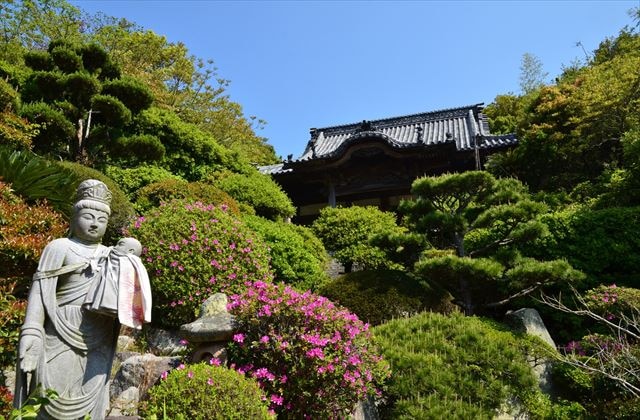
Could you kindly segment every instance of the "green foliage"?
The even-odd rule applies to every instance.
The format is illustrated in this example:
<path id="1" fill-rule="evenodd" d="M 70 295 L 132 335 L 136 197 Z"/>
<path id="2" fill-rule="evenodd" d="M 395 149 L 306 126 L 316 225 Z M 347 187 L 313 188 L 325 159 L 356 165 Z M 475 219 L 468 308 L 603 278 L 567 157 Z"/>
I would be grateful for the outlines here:
<path id="1" fill-rule="evenodd" d="M 173 174 L 166 169 L 150 165 L 144 165 L 131 168 L 124 168 L 117 166 L 105 166 L 105 174 L 115 181 L 124 192 L 130 200 L 135 201 L 138 190 L 150 184 L 170 179 L 175 180 L 181 180 L 181 178 Z"/>
<path id="2" fill-rule="evenodd" d="M 26 52 L 23 57 L 26 66 L 36 71 L 45 71 L 45 72 L 53 70 L 54 66 L 51 56 L 48 52 L 44 51 L 35 50 Z"/>
<path id="3" fill-rule="evenodd" d="M 119 137 L 114 143 L 111 152 L 111 157 L 116 159 L 121 165 L 128 164 L 134 165 L 138 163 L 147 164 L 151 164 L 162 160 L 165 154 L 166 150 L 164 146 L 157 137 L 150 135 L 135 135 L 127 137 Z M 171 172 L 164 170 L 167 174 Z"/>
<path id="4" fill-rule="evenodd" d="M 96 120 L 104 123 L 108 123 L 115 127 L 120 127 L 129 124 L 132 118 L 132 113 L 120 100 L 110 95 L 96 94 L 91 97 L 91 111 L 97 113 Z M 160 143 L 159 142 L 156 138 L 156 143 Z"/>
<path id="5" fill-rule="evenodd" d="M 103 173 L 95 169 L 73 162 L 64 161 L 62 162 L 56 162 L 56 165 L 67 170 L 74 174 L 75 178 L 73 185 L 73 193 L 67 196 L 67 199 L 70 207 L 75 196 L 75 189 L 79 183 L 87 179 L 96 179 L 105 183 L 112 193 L 111 210 L 108 227 L 102 242 L 106 244 L 115 243 L 122 235 L 122 229 L 129 225 L 130 221 L 134 218 L 134 210 L 132 205 L 125 194 L 115 182 Z"/>
<path id="6" fill-rule="evenodd" d="M 13 110 L 18 109 L 19 100 L 19 96 L 16 90 L 12 86 L 12 85 L 3 79 L 0 79 L 0 111 Z"/>
<path id="7" fill-rule="evenodd" d="M 339 277 L 326 284 L 319 290 L 320 294 L 347 308 L 362 320 L 372 325 L 378 325 L 395 318 L 411 316 L 423 311 L 433 311 L 443 313 L 451 313 L 456 307 L 451 304 L 449 295 L 438 288 L 433 287 L 427 284 L 421 285 L 408 274 L 402 271 L 386 270 L 373 270 L 349 273 Z"/>
<path id="8" fill-rule="evenodd" d="M 202 182 L 188 182 L 174 177 L 149 184 L 137 191 L 135 204 L 138 211 L 143 213 L 155 207 L 159 207 L 163 202 L 169 202 L 175 199 L 181 199 L 194 202 L 198 201 L 205 204 L 211 204 L 218 205 L 225 204 L 229 213 L 238 215 L 240 212 L 238 204 L 233 198 L 226 193 L 215 186 Z"/>
<path id="9" fill-rule="evenodd" d="M 394 264 L 388 259 L 384 250 L 368 242 L 375 236 L 401 232 L 396 223 L 396 217 L 393 213 L 380 211 L 377 207 L 368 206 L 366 207 L 354 206 L 346 208 L 335 208 L 327 207 L 321 210 L 319 217 L 313 222 L 312 229 L 335 259 L 344 264 L 348 272 L 352 264 L 356 264 L 363 269 L 394 268 Z"/>
<path id="10" fill-rule="evenodd" d="M 248 163 L 217 143 L 213 137 L 202 131 L 192 124 L 183 122 L 176 114 L 156 108 L 151 108 L 141 112 L 136 119 L 136 127 L 143 132 L 159 138 L 166 150 L 165 156 L 161 163 L 163 167 L 189 181 L 196 181 L 202 179 L 208 174 L 215 170 L 229 169 L 240 172 L 249 171 Z"/>
<path id="11" fill-rule="evenodd" d="M 20 115 L 26 118 L 33 123 L 38 124 L 39 129 L 33 140 L 34 151 L 41 153 L 48 153 L 56 155 L 63 155 L 67 153 L 66 148 L 73 137 L 77 134 L 74 125 L 67 119 L 63 113 L 50 105 L 43 102 L 36 102 L 23 105 L 20 111 Z"/>
<path id="12" fill-rule="evenodd" d="M 51 403 L 51 401 L 58 399 L 59 397 L 58 393 L 52 389 L 47 389 L 43 391 L 41 384 L 38 384 L 30 394 L 27 399 L 21 407 L 11 411 L 9 419 L 12 420 L 33 419 L 37 419 L 39 413 L 42 407 Z"/>
<path id="13" fill-rule="evenodd" d="M 640 285 L 640 256 L 637 251 L 640 247 L 640 207 L 615 207 L 599 210 L 593 210 L 583 206 L 572 206 L 563 210 L 544 215 L 541 220 L 549 227 L 550 235 L 542 238 L 526 248 L 526 252 L 536 257 L 545 259 L 558 258 L 566 259 L 571 265 L 587 274 L 590 280 L 586 285 L 596 282 L 608 282 L 621 281 L 633 287 Z"/>
<path id="14" fill-rule="evenodd" d="M 270 221 L 258 216 L 243 216 L 243 220 L 247 226 L 260 235 L 269 248 L 271 259 L 271 264 L 276 280 L 289 284 L 301 290 L 315 290 L 327 280 L 324 268 L 328 261 L 328 257 L 323 248 L 318 253 L 318 244 L 314 247 L 309 237 L 313 235 L 310 231 L 305 238 L 300 232 L 306 228 L 288 223 Z"/>
<path id="15" fill-rule="evenodd" d="M 268 404 L 263 401 L 265 395 L 254 379 L 248 378 L 238 372 L 219 366 L 212 366 L 203 363 L 193 365 L 181 366 L 177 369 L 170 371 L 168 375 L 149 390 L 148 399 L 141 404 L 141 413 L 145 418 L 202 419 L 215 419 L 219 420 L 234 419 L 240 420 L 247 419 L 270 419 L 274 417 L 268 413 Z"/>
<path id="16" fill-rule="evenodd" d="M 526 189 L 519 181 L 512 179 L 497 179 L 487 172 L 472 171 L 459 174 L 447 174 L 437 177 L 418 178 L 412 185 L 413 200 L 401 203 L 401 210 L 406 214 L 405 222 L 411 232 L 424 234 L 427 241 L 439 249 L 426 252 L 416 266 L 416 273 L 449 291 L 469 315 L 479 308 L 503 305 L 518 297 L 526 295 L 546 284 L 561 283 L 579 280 L 584 276 L 563 261 L 540 262 L 529 258 L 522 258 L 517 248 L 520 244 L 526 244 L 546 235 L 547 229 L 538 217 L 547 209 L 543 203 L 532 201 Z"/>
<path id="17" fill-rule="evenodd" d="M 62 169 L 58 165 L 39 157 L 28 151 L 13 151 L 5 147 L 0 147 L 0 179 L 4 182 L 10 184 L 13 192 L 26 200 L 28 204 L 33 204 L 39 200 L 46 200 L 57 211 L 63 214 L 68 218 L 71 213 L 71 202 L 78 184 L 77 180 L 69 170 Z"/>
<path id="18" fill-rule="evenodd" d="M 149 211 L 139 218 L 130 226 L 127 233 L 137 238 L 144 245 L 143 256 L 154 294 L 153 321 L 158 326 L 174 328 L 194 320 L 200 305 L 211 293 L 222 292 L 230 294 L 242 291 L 247 280 L 258 279 L 270 280 L 268 249 L 262 240 L 226 210 L 227 206 L 223 204 L 219 206 L 174 201 Z"/>
<path id="19" fill-rule="evenodd" d="M 153 97 L 149 89 L 139 81 L 135 79 L 127 77 L 122 78 L 104 83 L 102 87 L 102 93 L 108 95 L 118 98 L 122 102 L 126 105 L 126 107 L 136 114 L 150 107 L 153 101 Z"/>
<path id="20" fill-rule="evenodd" d="M 39 131 L 39 124 L 30 124 L 27 120 L 22 118 L 11 112 L 0 112 L 0 146 L 7 146 L 12 149 L 27 150 L 31 149 L 33 140 Z"/>
<path id="21" fill-rule="evenodd" d="M 527 355 L 539 354 L 534 341 L 515 335 L 494 323 L 473 317 L 467 317 L 456 313 L 446 316 L 434 313 L 423 313 L 411 318 L 394 320 L 373 329 L 375 341 L 381 348 L 384 356 L 390 363 L 393 374 L 387 389 L 388 405 L 383 413 L 384 418 L 415 418 L 426 419 L 459 418 L 492 419 L 511 397 L 526 403 L 525 395 L 539 393 L 536 380 L 527 360 Z M 527 412 L 534 408 L 525 406 Z"/>
<path id="22" fill-rule="evenodd" d="M 276 220 L 292 216 L 295 212 L 295 208 L 289 198 L 279 185 L 274 182 L 269 176 L 261 174 L 256 171 L 251 171 L 243 174 L 234 174 L 228 173 L 220 174 L 219 178 L 214 181 L 214 184 L 237 200 L 239 202 L 247 204 L 254 208 L 257 215 L 272 220 Z"/>
<path id="23" fill-rule="evenodd" d="M 62 95 L 63 89 L 63 76 L 61 73 L 53 71 L 34 71 L 27 77 L 21 90 L 21 98 L 24 103 L 43 101 L 49 103 L 57 99 Z"/>
<path id="24" fill-rule="evenodd" d="M 66 45 L 59 45 L 49 50 L 50 58 L 58 69 L 67 74 L 78 72 L 83 70 L 82 57 L 73 49 Z"/>
<path id="25" fill-rule="evenodd" d="M 64 236 L 68 227 L 61 216 L 45 203 L 40 203 L 32 205 L 27 205 L 24 200 L 14 194 L 9 185 L 0 181 L 0 277 L 4 278 L 21 277 L 29 277 L 35 270 L 42 251 L 47 243 L 56 238 Z"/>

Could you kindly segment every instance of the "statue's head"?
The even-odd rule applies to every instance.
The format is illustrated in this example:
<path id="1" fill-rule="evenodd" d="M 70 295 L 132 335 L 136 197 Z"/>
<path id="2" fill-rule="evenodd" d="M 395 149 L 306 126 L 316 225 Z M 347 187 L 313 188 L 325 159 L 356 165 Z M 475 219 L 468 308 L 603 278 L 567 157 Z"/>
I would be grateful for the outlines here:
<path id="1" fill-rule="evenodd" d="M 100 181 L 96 180 L 85 180 L 78 187 L 76 195 L 76 201 L 73 207 L 73 216 L 71 222 L 71 236 L 90 243 L 99 243 L 104 235 L 107 227 L 109 215 L 111 214 L 110 205 L 112 195 L 106 185 Z"/>

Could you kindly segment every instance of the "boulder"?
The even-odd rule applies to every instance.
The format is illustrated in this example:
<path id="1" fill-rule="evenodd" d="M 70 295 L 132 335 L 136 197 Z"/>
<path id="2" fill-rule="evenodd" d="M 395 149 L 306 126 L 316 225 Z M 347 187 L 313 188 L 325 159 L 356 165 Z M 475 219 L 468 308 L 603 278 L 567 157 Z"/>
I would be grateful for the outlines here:
<path id="1" fill-rule="evenodd" d="M 184 345 L 180 344 L 181 339 L 178 333 L 159 329 L 154 329 L 150 328 L 147 334 L 148 349 L 154 354 L 161 356 L 175 356 L 181 354 L 184 350 Z"/>
<path id="2" fill-rule="evenodd" d="M 541 318 L 537 310 L 530 308 L 525 308 L 508 312 L 505 317 L 505 322 L 515 330 L 529 334 L 538 337 L 548 344 L 552 349 L 556 349 L 555 344 Z M 554 394 L 552 379 L 552 362 L 547 359 L 541 359 L 533 357 L 528 361 L 538 380 L 539 387 L 543 393 L 553 396 Z"/>
<path id="3" fill-rule="evenodd" d="M 137 354 L 128 358 L 121 364 L 110 385 L 111 407 L 110 415 L 114 416 L 129 415 L 137 415 L 137 403 L 145 396 L 150 387 L 154 385 L 164 372 L 172 369 L 179 364 L 180 358 L 167 356 L 161 357 L 150 354 Z"/>

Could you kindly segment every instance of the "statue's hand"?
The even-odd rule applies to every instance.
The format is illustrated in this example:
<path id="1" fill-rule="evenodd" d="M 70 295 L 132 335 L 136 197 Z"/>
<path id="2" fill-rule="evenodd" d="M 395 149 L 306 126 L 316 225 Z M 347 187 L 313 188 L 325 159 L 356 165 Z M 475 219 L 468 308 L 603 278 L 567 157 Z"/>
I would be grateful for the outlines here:
<path id="1" fill-rule="evenodd" d="M 30 372 L 34 371 L 42 351 L 42 343 L 40 337 L 26 335 L 20 338 L 19 348 L 20 368 L 26 372 Z"/>

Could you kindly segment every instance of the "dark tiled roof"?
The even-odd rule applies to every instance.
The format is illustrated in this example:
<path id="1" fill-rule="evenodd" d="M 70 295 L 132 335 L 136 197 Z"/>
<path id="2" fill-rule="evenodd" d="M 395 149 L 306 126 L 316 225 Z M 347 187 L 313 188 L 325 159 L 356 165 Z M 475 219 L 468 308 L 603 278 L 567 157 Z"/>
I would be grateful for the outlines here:
<path id="1" fill-rule="evenodd" d="M 474 140 L 478 138 L 478 147 L 482 149 L 491 149 L 517 144 L 514 134 L 502 135 L 491 135 L 486 117 L 482 112 L 483 103 L 468 106 L 410 115 L 316 129 L 311 129 L 311 137 L 302 155 L 298 159 L 279 166 L 261 167 L 261 172 L 273 174 L 289 172 L 288 165 L 318 159 L 329 159 L 339 157 L 350 146 L 362 140 L 375 138 L 385 141 L 390 147 L 398 149 L 419 148 L 454 142 L 458 151 L 474 149 Z"/>
<path id="2" fill-rule="evenodd" d="M 335 157 L 344 147 L 354 143 L 363 138 L 379 137 L 385 140 L 391 147 L 400 148 L 435 145 L 445 143 L 455 142 L 457 150 L 465 150 L 474 148 L 474 140 L 477 135 L 484 136 L 484 141 L 480 143 L 478 147 L 487 148 L 510 144 L 515 141 L 515 137 L 511 135 L 503 136 L 492 136 L 489 132 L 488 124 L 485 116 L 481 113 L 482 103 L 469 106 L 359 123 L 323 128 L 312 130 L 312 138 L 306 148 L 299 161 L 314 159 Z"/>

